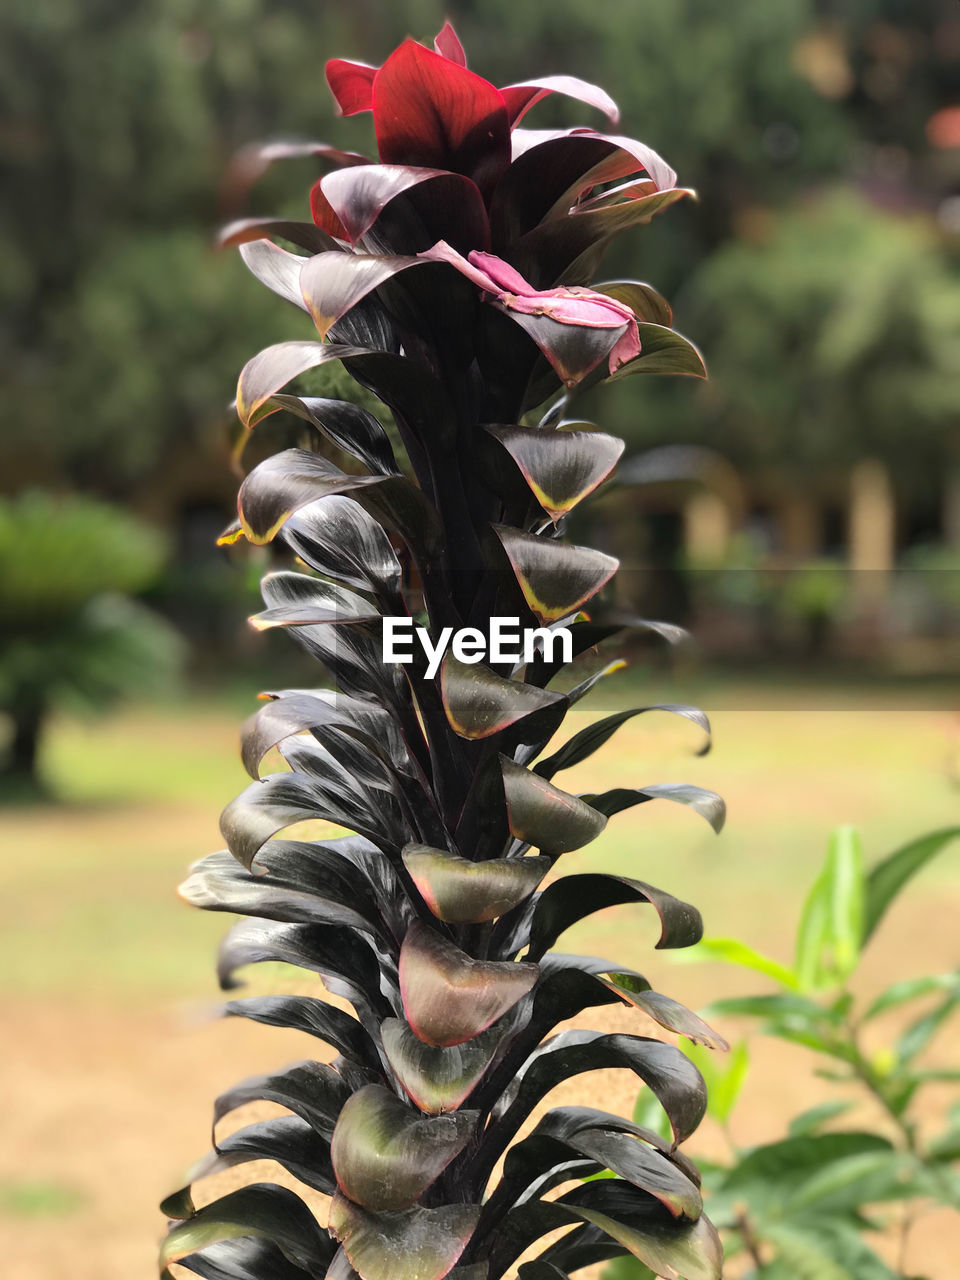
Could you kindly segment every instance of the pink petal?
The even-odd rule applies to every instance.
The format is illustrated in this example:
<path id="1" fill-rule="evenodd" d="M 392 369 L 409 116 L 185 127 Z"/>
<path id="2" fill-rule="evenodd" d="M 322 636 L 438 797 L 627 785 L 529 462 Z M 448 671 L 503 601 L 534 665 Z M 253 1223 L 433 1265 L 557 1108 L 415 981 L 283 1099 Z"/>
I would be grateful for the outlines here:
<path id="1" fill-rule="evenodd" d="M 635 318 L 610 352 L 609 361 L 609 372 L 613 374 L 621 366 L 636 358 L 641 353 L 641 343 L 637 324 Z"/>
<path id="2" fill-rule="evenodd" d="M 451 245 L 444 241 L 440 241 L 431 248 L 418 256 L 431 261 L 444 262 L 452 266 L 483 291 L 499 295 L 501 291 L 495 280 L 484 271 L 456 251 Z M 471 253 L 470 257 L 487 257 L 490 255 L 480 255 Z"/>
<path id="3" fill-rule="evenodd" d="M 495 255 L 474 251 L 469 254 L 469 262 L 484 272 L 493 283 L 494 290 L 504 290 L 517 295 L 535 295 L 536 291 L 511 265 Z"/>
<path id="4" fill-rule="evenodd" d="M 467 65 L 464 49 L 451 23 L 447 20 L 435 39 L 434 46 L 437 53 L 463 67 Z"/>

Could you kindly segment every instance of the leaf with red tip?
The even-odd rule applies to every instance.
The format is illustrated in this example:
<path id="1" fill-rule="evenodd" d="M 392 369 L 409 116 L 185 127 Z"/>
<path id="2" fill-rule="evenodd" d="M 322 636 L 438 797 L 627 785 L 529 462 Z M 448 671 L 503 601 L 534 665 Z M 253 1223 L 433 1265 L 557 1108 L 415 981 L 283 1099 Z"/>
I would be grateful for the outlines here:
<path id="1" fill-rule="evenodd" d="M 360 1208 L 339 1194 L 331 1203 L 329 1229 L 342 1243 L 346 1255 L 362 1280 L 441 1280 L 450 1273 L 469 1242 L 480 1216 L 480 1206 L 457 1204 L 427 1209 L 418 1207 L 398 1212 L 373 1214 Z"/>
<path id="2" fill-rule="evenodd" d="M 381 161 L 390 164 L 423 165 L 465 174 L 485 192 L 493 188 L 510 163 L 509 119 L 503 98 L 493 85 L 456 63 L 408 39 L 388 59 L 377 74 L 373 88 L 374 121 Z"/>
<path id="3" fill-rule="evenodd" d="M 330 1151 L 338 1186 L 350 1200 L 374 1212 L 394 1211 L 409 1208 L 463 1149 L 476 1128 L 477 1112 L 459 1112 L 449 1116 L 424 1117 L 381 1085 L 372 1084 L 353 1094 L 342 1107 L 333 1135 Z"/>
<path id="4" fill-rule="evenodd" d="M 545 98 L 556 93 L 578 100 L 603 112 L 614 126 L 619 123 L 620 115 L 617 105 L 603 89 L 576 77 L 560 75 L 543 77 L 504 87 L 500 91 L 505 101 L 510 118 L 511 127 L 515 126 L 531 108 Z"/>
<path id="5" fill-rule="evenodd" d="M 458 736 L 471 740 L 481 740 L 510 730 L 511 742 L 530 743 L 549 740 L 562 722 L 567 704 L 564 696 L 498 675 L 483 663 L 467 664 L 448 652 L 441 667 L 441 696 L 448 721 Z"/>
<path id="6" fill-rule="evenodd" d="M 343 59 L 331 59 L 326 63 L 325 76 L 341 116 L 348 116 L 372 109 L 373 82 L 377 72 L 376 68 L 364 64 Z"/>
<path id="7" fill-rule="evenodd" d="M 434 41 L 434 48 L 437 53 L 463 67 L 467 65 L 466 56 L 462 45 L 451 23 L 448 19 Z"/>
<path id="8" fill-rule="evenodd" d="M 426 1113 L 437 1114 L 455 1111 L 468 1096 L 491 1063 L 503 1036 L 503 1029 L 497 1024 L 470 1040 L 456 1046 L 438 1047 L 424 1044 L 402 1019 L 386 1019 L 380 1029 L 384 1052 L 390 1065 L 401 1084 L 415 1104 Z"/>
<path id="9" fill-rule="evenodd" d="M 424 264 L 418 257 L 380 256 L 328 252 L 313 256 L 303 264 L 298 278 L 303 299 L 322 339 L 326 337 L 331 327 L 365 297 L 402 271 Z"/>
<path id="10" fill-rule="evenodd" d="M 416 923 L 409 929 L 402 945 L 399 964 L 400 985 L 406 1019 L 418 1038 L 436 1047 L 449 1047 L 473 1039 L 501 1017 L 532 989 L 537 980 L 539 966 L 527 963 L 483 961 L 472 958 L 450 941 L 421 923 Z"/>
<path id="11" fill-rule="evenodd" d="M 572 614 L 603 587 L 617 570 L 618 560 L 593 549 L 566 544 L 494 524 L 493 529 L 503 547 L 529 607 L 544 622 L 556 622 Z"/>
<path id="12" fill-rule="evenodd" d="M 489 426 L 485 429 L 503 446 L 516 464 L 538 502 L 555 522 L 572 509 L 610 475 L 625 447 L 621 439 L 598 432 L 564 430 L 550 433 L 516 426 Z"/>
<path id="13" fill-rule="evenodd" d="M 508 912 L 532 894 L 551 867 L 550 859 L 543 857 L 526 857 L 475 862 L 426 845 L 412 844 L 404 848 L 402 856 L 408 872 L 431 911 L 440 919 L 448 923 L 478 923 L 490 921 Z"/>
<path id="14" fill-rule="evenodd" d="M 579 798 L 566 793 L 507 757 L 501 755 L 500 759 L 510 830 L 515 837 L 551 855 L 572 851 L 592 841 L 606 826 L 606 817 Z"/>
<path id="15" fill-rule="evenodd" d="M 426 250 L 439 240 L 449 240 L 466 251 L 486 248 L 491 234 L 480 190 L 469 177 L 437 168 L 396 165 L 370 165 L 328 175 L 316 184 L 312 198 L 315 221 L 323 225 L 340 225 L 344 236 L 355 244 L 376 228 L 377 250 L 384 246 L 378 242 L 396 240 L 406 254 Z"/>

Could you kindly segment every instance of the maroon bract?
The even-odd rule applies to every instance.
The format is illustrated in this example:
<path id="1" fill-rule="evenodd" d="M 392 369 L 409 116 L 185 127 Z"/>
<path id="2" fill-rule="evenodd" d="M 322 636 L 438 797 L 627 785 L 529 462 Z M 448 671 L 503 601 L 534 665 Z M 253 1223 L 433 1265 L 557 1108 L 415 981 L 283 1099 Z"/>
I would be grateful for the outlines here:
<path id="1" fill-rule="evenodd" d="M 258 1098 L 286 1111 L 221 1137 L 189 1182 L 249 1161 L 272 1160 L 331 1204 L 324 1229 L 296 1193 L 268 1183 L 241 1188 L 196 1210 L 189 1184 L 164 1201 L 172 1221 L 161 1259 L 212 1280 L 495 1280 L 517 1269 L 523 1280 L 560 1280 L 599 1260 L 630 1253 L 661 1277 L 718 1280 L 721 1260 L 693 1166 L 677 1149 L 704 1116 L 705 1084 L 685 1054 L 650 1034 L 660 1028 L 720 1049 L 724 1041 L 695 1015 L 620 963 L 551 951 L 563 933 L 596 910 L 635 907 L 659 924 L 658 948 L 687 947 L 701 936 L 699 912 L 672 894 L 625 876 L 556 873 L 624 809 L 661 799 L 684 805 L 720 829 L 724 804 L 712 791 L 670 782 L 577 795 L 558 783 L 634 716 L 657 710 L 710 728 L 698 709 L 666 702 L 614 712 L 553 742 L 572 706 L 623 663 L 592 664 L 596 645 L 632 629 L 677 637 L 671 625 L 611 613 L 602 600 L 618 561 L 562 538 L 569 512 L 613 475 L 623 442 L 569 416 L 574 394 L 604 380 L 645 373 L 704 374 L 697 350 L 673 329 L 670 307 L 650 285 L 630 280 L 593 283 L 606 244 L 682 197 L 672 170 L 644 144 L 588 128 L 534 133 L 516 124 L 546 93 L 563 92 L 617 117 L 601 89 L 559 76 L 499 89 L 472 72 L 449 23 L 430 49 L 408 40 L 379 69 L 334 60 L 327 75 L 344 114 L 372 110 L 379 155 L 375 162 L 318 142 L 249 151 L 247 172 L 283 154 L 312 155 L 332 169 L 311 189 L 312 222 L 243 218 L 224 232 L 254 276 L 296 308 L 304 333 L 256 354 L 241 372 L 236 397 L 244 438 L 275 413 L 301 440 L 255 465 L 240 487 L 237 519 L 221 540 L 274 545 L 278 563 L 263 579 L 258 629 L 283 628 L 321 666 L 325 688 L 273 690 L 243 728 L 242 761 L 252 781 L 220 818 L 226 848 L 196 865 L 181 892 L 191 904 L 240 916 L 222 943 L 217 971 L 225 990 L 250 963 L 295 964 L 319 980 L 306 992 L 231 1000 L 227 1013 L 316 1036 L 334 1052 L 242 1083 L 217 1100 L 214 1123 Z M 663 1105 L 673 1142 L 605 1110 L 548 1108 L 531 1130 L 530 1115 L 558 1083 L 603 1068 L 633 1070 Z M 389 432 L 375 412 L 302 385 L 336 362 L 391 416 Z M 647 1016 L 634 1035 L 556 1029 L 591 1008 L 614 1004 Z M 399 663 L 383 642 L 400 626 L 422 646 Z M 320 819 L 347 834 L 312 840 L 289 828 Z M 504 624 L 525 637 L 515 658 L 491 643 Z M 489 660 L 471 661 L 478 636 Z"/>

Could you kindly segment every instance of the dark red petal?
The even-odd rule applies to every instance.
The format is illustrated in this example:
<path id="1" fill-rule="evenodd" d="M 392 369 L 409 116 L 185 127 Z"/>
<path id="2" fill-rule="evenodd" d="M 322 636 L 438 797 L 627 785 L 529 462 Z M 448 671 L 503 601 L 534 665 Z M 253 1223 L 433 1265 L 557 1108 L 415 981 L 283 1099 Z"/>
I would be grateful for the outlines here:
<path id="1" fill-rule="evenodd" d="M 426 49 L 413 40 L 407 40 L 392 54 L 376 76 L 373 89 L 374 120 L 381 161 L 392 164 L 404 164 L 447 169 L 472 178 L 482 190 L 489 192 L 505 171 L 510 161 L 509 119 L 502 96 L 492 84 L 450 60 Z"/>
<path id="2" fill-rule="evenodd" d="M 447 20 L 434 41 L 434 48 L 438 54 L 462 67 L 466 67 L 466 56 L 462 45 L 451 23 Z"/>
<path id="3" fill-rule="evenodd" d="M 372 109 L 372 99 L 373 81 L 378 69 L 367 65 L 340 59 L 333 59 L 327 62 L 325 70 L 326 78 L 331 91 L 337 103 L 340 114 L 346 116 Z"/>

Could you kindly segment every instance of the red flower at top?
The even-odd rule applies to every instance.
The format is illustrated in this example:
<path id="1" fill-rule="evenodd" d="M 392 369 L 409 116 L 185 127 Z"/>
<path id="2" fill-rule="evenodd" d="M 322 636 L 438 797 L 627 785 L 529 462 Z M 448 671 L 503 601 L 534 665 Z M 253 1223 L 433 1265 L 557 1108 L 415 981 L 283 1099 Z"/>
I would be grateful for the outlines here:
<path id="1" fill-rule="evenodd" d="M 510 133 L 527 111 L 547 95 L 558 91 L 601 109 L 615 124 L 620 117 L 616 105 L 603 90 L 573 77 L 545 77 L 500 89 L 467 69 L 463 47 L 449 22 L 435 39 L 435 53 L 409 38 L 378 68 L 341 59 L 330 60 L 326 67 L 327 80 L 341 113 L 347 116 L 371 109 L 381 162 L 447 170 L 469 176 L 486 195 L 490 192 L 506 171 L 511 159 Z"/>

